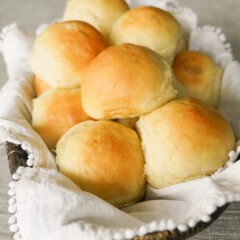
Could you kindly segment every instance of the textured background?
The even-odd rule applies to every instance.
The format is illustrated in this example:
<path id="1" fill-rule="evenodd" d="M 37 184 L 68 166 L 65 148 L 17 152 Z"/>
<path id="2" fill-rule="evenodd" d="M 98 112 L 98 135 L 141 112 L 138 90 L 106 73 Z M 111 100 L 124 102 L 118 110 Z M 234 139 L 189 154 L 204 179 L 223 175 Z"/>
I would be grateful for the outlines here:
<path id="1" fill-rule="evenodd" d="M 240 60 L 240 0 L 178 0 L 182 4 L 190 7 L 199 15 L 200 25 L 212 25 L 220 27 L 226 35 L 228 40 L 232 45 L 235 56 L 237 60 Z M 66 0 L 0 0 L 0 28 L 12 22 L 16 22 L 29 33 L 33 33 L 36 28 L 40 23 L 47 22 L 58 18 L 62 15 Z M 240 203 L 233 203 L 225 212 L 212 226 L 190 239 L 192 240 L 240 240 Z M 10 232 L 9 234 L 7 220 L 9 216 L 7 212 L 7 204 L 8 198 L 7 194 L 10 177 L 7 164 L 5 149 L 0 148 L 0 240 L 8 240 L 12 237 Z M 5 68 L 1 54 L 0 57 L 0 88 L 7 79 Z"/>

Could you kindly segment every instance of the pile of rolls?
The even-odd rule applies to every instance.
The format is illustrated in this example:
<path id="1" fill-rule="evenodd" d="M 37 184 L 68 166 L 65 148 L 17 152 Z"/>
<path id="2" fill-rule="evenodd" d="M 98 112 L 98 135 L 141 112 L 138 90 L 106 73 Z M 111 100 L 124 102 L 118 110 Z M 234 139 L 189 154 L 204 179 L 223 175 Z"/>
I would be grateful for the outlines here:
<path id="1" fill-rule="evenodd" d="M 146 183 L 157 189 L 193 179 L 211 175 L 227 161 L 229 152 L 234 149 L 235 141 L 233 132 L 229 124 L 217 111 L 222 74 L 222 70 L 206 53 L 187 51 L 187 42 L 180 24 L 170 13 L 160 9 L 146 6 L 130 9 L 124 0 L 107 1 L 103 0 L 69 0 L 64 13 L 63 22 L 53 23 L 37 36 L 30 58 L 30 65 L 35 76 L 34 85 L 36 96 L 33 102 L 32 125 L 46 143 L 50 150 L 56 153 L 56 162 L 61 173 L 68 177 L 84 191 L 90 192 L 118 207 L 125 207 L 143 199 L 145 194 Z"/>

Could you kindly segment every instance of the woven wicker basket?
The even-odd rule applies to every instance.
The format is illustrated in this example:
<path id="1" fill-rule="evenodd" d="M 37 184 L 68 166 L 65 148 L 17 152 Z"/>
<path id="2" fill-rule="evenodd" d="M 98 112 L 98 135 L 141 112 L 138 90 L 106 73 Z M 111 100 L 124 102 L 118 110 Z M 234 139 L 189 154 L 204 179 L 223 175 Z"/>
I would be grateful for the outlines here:
<path id="1" fill-rule="evenodd" d="M 133 239 L 136 240 L 181 240 L 186 239 L 192 236 L 206 228 L 222 214 L 228 206 L 230 204 L 227 204 L 222 207 L 217 209 L 212 215 L 211 221 L 207 223 L 201 222 L 200 222 L 193 228 L 189 228 L 184 232 L 180 232 L 179 230 L 175 229 L 171 231 L 154 232 L 150 234 L 146 234 L 145 236 L 138 237 L 138 236 Z M 20 166 L 27 167 L 26 161 L 28 156 L 26 152 L 22 149 L 20 145 L 16 145 L 11 143 L 7 143 L 6 146 L 7 153 L 11 175 L 13 175 Z"/>

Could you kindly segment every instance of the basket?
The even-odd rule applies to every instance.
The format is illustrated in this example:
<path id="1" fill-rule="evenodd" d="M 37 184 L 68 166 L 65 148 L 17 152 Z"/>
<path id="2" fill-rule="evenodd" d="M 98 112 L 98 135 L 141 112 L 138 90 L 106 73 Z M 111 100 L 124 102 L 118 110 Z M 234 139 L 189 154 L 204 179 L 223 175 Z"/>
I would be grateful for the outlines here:
<path id="1" fill-rule="evenodd" d="M 186 232 L 181 232 L 177 229 L 170 231 L 155 232 L 142 236 L 138 236 L 132 239 L 135 240 L 182 240 L 187 239 L 192 236 L 200 232 L 206 228 L 210 225 L 226 210 L 229 205 L 230 204 L 225 204 L 224 206 L 217 209 L 211 216 L 211 221 L 206 223 L 202 221 L 199 222 L 196 226 L 192 228 L 188 228 Z M 20 166 L 27 167 L 27 163 L 26 162 L 28 158 L 26 151 L 24 151 L 21 147 L 21 145 L 17 145 L 12 143 L 7 142 L 6 147 L 9 164 L 9 169 L 12 176 Z"/>

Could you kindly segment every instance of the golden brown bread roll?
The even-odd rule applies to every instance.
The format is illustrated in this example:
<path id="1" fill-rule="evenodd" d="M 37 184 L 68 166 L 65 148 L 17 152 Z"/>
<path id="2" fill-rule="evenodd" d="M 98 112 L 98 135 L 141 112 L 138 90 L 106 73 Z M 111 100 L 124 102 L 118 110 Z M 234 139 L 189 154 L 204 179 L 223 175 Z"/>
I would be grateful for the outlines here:
<path id="1" fill-rule="evenodd" d="M 70 90 L 68 89 L 57 89 L 51 90 L 43 94 L 39 97 L 33 101 L 33 105 L 32 122 L 33 127 L 39 134 L 43 139 L 47 145 L 51 149 L 55 149 L 57 142 L 64 133 L 69 129 L 81 121 L 85 121 L 91 119 L 89 116 L 87 116 L 82 107 L 81 100 L 81 92 L 79 88 Z"/>
<path id="2" fill-rule="evenodd" d="M 91 61 L 103 50 L 108 46 L 103 36 L 93 27 L 86 23 L 78 21 L 67 22 L 55 23 L 51 25 L 40 34 L 36 39 L 34 49 L 31 55 L 30 60 L 31 67 L 33 71 L 38 77 L 46 82 L 51 88 L 72 88 L 80 86 L 83 74 Z"/>
<path id="3" fill-rule="evenodd" d="M 144 163 L 143 154 L 141 148 L 140 140 L 135 131 L 120 124 L 112 121 L 87 121 L 79 124 L 69 130 L 60 140 L 57 145 L 57 156 L 56 160 L 59 167 L 60 172 L 67 176 L 77 184 L 82 190 L 90 192 L 118 207 L 122 207 L 127 206 L 139 200 L 143 197 L 145 190 Z"/>
<path id="4" fill-rule="evenodd" d="M 106 0 L 69 0 L 66 7 L 64 14 L 64 20 L 78 20 L 86 22 L 93 26 L 107 38 L 109 36 L 113 23 L 125 12 L 130 8 L 128 6 L 124 0 L 116 0 L 112 1 Z"/>
<path id="5" fill-rule="evenodd" d="M 210 175 L 215 172 L 218 168 L 222 167 L 228 158 L 228 153 L 234 149 L 235 142 L 233 132 L 229 124 L 218 112 L 204 104 L 199 100 L 191 98 L 172 101 L 168 103 L 147 115 L 141 117 L 137 123 L 137 127 L 142 139 L 142 146 L 144 151 L 146 164 L 145 169 L 148 181 L 153 188 L 162 188 L 174 184 Z"/>
<path id="6" fill-rule="evenodd" d="M 188 97 L 194 97 L 199 99 L 210 106 L 217 107 L 219 101 L 221 81 L 223 72 L 221 68 L 205 54 L 198 52 L 191 51 L 187 51 L 181 53 L 177 55 L 174 61 L 173 68 L 174 73 L 177 81 L 182 84 Z M 177 90 L 181 93 L 181 88 Z"/>
<path id="7" fill-rule="evenodd" d="M 46 83 L 38 77 L 36 76 L 35 75 L 34 82 L 34 89 L 36 93 L 36 96 L 39 96 L 45 92 L 51 89 L 51 87 Z"/>
<path id="8" fill-rule="evenodd" d="M 172 72 L 171 68 L 165 60 L 157 54 L 149 49 L 131 44 L 123 44 L 110 47 L 97 56 L 90 64 L 84 76 L 82 83 L 82 100 L 84 109 L 88 115 L 96 119 L 107 119 L 130 118 L 144 114 L 151 111 L 172 99 L 176 97 L 176 92 L 173 87 L 172 82 Z"/>
<path id="9" fill-rule="evenodd" d="M 179 49 L 179 44 L 182 40 L 182 29 L 180 25 L 174 17 L 169 13 L 163 10 L 157 8 L 144 6 L 136 8 L 129 11 L 124 14 L 114 23 L 110 37 L 110 41 L 112 44 L 129 43 L 135 44 L 147 47 L 151 49 L 159 54 L 163 57 L 171 64 L 176 53 Z"/>

